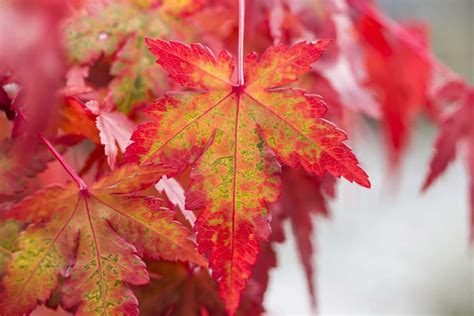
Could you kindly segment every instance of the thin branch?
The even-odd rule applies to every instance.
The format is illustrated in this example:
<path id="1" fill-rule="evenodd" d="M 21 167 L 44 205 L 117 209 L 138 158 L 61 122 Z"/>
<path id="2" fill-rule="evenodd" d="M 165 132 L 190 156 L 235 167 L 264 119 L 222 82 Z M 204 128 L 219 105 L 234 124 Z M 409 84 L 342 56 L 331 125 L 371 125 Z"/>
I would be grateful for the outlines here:
<path id="1" fill-rule="evenodd" d="M 56 159 L 62 166 L 65 170 L 77 184 L 78 185 L 80 190 L 86 190 L 87 186 L 80 176 L 73 169 L 64 158 L 42 134 L 38 133 L 37 134 L 37 135 L 40 139 L 46 146 L 51 153 L 53 154 Z M 29 124 L 29 122 L 21 111 L 18 111 L 18 115 L 22 120 L 28 124 Z"/>
<path id="2" fill-rule="evenodd" d="M 239 0 L 239 14 L 238 37 L 238 58 L 237 62 L 238 74 L 238 85 L 241 86 L 244 84 L 244 67 L 243 63 L 244 57 L 244 36 L 245 14 L 245 0 Z"/>

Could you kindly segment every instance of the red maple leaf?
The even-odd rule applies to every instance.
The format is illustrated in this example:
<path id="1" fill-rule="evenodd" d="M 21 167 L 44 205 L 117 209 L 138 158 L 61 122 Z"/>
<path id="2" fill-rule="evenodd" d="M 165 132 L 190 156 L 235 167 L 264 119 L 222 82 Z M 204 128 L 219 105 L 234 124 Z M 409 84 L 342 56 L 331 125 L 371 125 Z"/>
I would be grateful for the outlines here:
<path id="1" fill-rule="evenodd" d="M 260 58 L 254 52 L 245 59 L 245 84 L 240 86 L 230 83 L 234 62 L 232 56 L 224 51 L 216 58 L 208 48 L 200 44 L 185 45 L 181 43 L 147 39 L 148 47 L 158 57 L 157 62 L 168 72 L 170 77 L 193 92 L 170 94 L 156 101 L 146 112 L 154 120 L 140 125 L 132 137 L 133 143 L 128 148 L 125 155 L 129 162 L 173 164 L 182 169 L 193 163 L 192 181 L 187 196 L 188 208 L 201 210 L 195 226 L 199 251 L 208 255 L 214 278 L 218 280 L 221 294 L 225 301 L 229 314 L 233 314 L 239 305 L 240 293 L 245 287 L 258 254 L 259 240 L 266 240 L 269 233 L 267 203 L 276 200 L 279 190 L 278 168 L 274 157 L 270 151 L 274 152 L 281 162 L 292 167 L 300 165 L 310 174 L 322 175 L 328 172 L 335 176 L 354 181 L 366 187 L 370 186 L 366 173 L 359 167 L 357 159 L 343 142 L 348 137 L 323 118 L 327 108 L 318 96 L 308 95 L 304 91 L 280 86 L 295 81 L 321 54 L 329 42 L 301 43 L 288 47 L 283 45 L 268 48 Z"/>

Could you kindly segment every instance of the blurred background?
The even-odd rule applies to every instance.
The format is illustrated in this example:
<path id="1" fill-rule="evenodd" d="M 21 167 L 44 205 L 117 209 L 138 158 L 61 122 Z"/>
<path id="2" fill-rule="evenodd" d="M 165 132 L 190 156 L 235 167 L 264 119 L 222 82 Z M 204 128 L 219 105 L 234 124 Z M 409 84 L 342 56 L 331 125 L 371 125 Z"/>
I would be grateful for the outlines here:
<path id="1" fill-rule="evenodd" d="M 363 315 L 474 315 L 474 261 L 473 251 L 469 246 L 469 217 L 466 167 L 462 159 L 457 160 L 443 177 L 425 195 L 419 192 L 428 168 L 436 132 L 431 124 L 420 119 L 402 164 L 399 178 L 395 179 L 387 170 L 382 152 L 383 143 L 372 126 L 359 136 L 352 145 L 366 170 L 371 177 L 373 189 L 367 190 L 341 181 L 338 190 L 339 198 L 331 204 L 331 219 L 316 218 L 316 231 L 314 237 L 317 246 L 315 262 L 319 314 Z M 421 20 L 430 24 L 432 45 L 437 56 L 456 72 L 464 76 L 472 84 L 474 80 L 474 0 L 380 0 L 380 5 L 396 20 Z M 271 280 L 265 303 L 269 315 L 312 315 L 303 272 L 300 267 L 292 235 L 286 234 L 290 239 L 278 248 L 279 267 L 271 272 Z"/>

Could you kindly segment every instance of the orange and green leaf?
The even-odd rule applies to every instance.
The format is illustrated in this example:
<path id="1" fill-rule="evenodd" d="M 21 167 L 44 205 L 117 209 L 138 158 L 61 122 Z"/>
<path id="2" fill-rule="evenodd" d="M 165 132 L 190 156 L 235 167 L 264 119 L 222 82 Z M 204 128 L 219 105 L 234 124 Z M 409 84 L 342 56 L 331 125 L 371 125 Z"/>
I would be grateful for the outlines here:
<path id="1" fill-rule="evenodd" d="M 148 51 L 144 41 L 145 35 L 157 37 L 166 37 L 178 33 L 180 29 L 188 27 L 181 21 L 187 16 L 200 9 L 205 1 L 197 0 L 163 1 L 161 5 L 157 6 L 157 1 L 143 0 L 127 1 L 115 0 L 105 5 L 98 5 L 92 10 L 79 15 L 70 22 L 66 29 L 66 40 L 70 61 L 79 64 L 90 64 L 95 62 L 102 56 L 114 58 L 109 71 L 113 78 L 109 86 L 109 91 L 119 110 L 127 114 L 137 105 L 148 102 L 155 95 L 168 87 L 163 75 L 151 68 L 153 64 L 153 56 Z"/>
<path id="2" fill-rule="evenodd" d="M 182 260 L 205 266 L 207 262 L 196 251 L 194 243 L 189 239 L 190 233 L 186 228 L 174 220 L 174 213 L 161 207 L 161 200 L 128 192 L 138 191 L 157 180 L 168 169 L 148 166 L 140 167 L 129 165 L 117 170 L 109 176 L 98 181 L 88 190 L 79 190 L 73 182 L 65 186 L 48 188 L 26 199 L 9 211 L 6 216 L 31 223 L 18 239 L 17 251 L 13 254 L 3 281 L 4 290 L 0 297 L 0 312 L 4 315 L 20 315 L 31 312 L 39 302 L 44 303 L 58 285 L 58 279 L 60 275 L 66 278 L 62 291 L 62 303 L 68 308 L 77 308 L 77 315 L 113 315 L 117 314 L 138 315 L 137 301 L 128 284 L 138 285 L 149 282 L 148 272 L 139 256 L 144 255 L 155 259 Z"/>
<path id="3" fill-rule="evenodd" d="M 168 72 L 170 77 L 183 86 L 195 90 L 187 93 L 170 94 L 156 101 L 146 112 L 153 120 L 139 126 L 125 155 L 129 162 L 170 164 L 181 170 L 193 163 L 192 181 L 187 194 L 187 207 L 201 210 L 195 226 L 199 251 L 208 256 L 213 275 L 217 280 L 229 314 L 233 314 L 239 305 L 240 293 L 245 287 L 259 250 L 259 241 L 267 239 L 269 231 L 268 223 L 269 219 L 267 203 L 275 201 L 279 194 L 279 168 L 275 155 L 282 162 L 293 167 L 301 165 L 311 174 L 322 175 L 328 172 L 337 177 L 343 177 L 367 187 L 370 185 L 367 175 L 360 167 L 356 158 L 343 142 L 347 138 L 345 134 L 323 119 L 326 107 L 319 97 L 308 95 L 301 90 L 280 87 L 295 80 L 309 69 L 311 64 L 319 58 L 329 42 L 301 43 L 292 47 L 280 46 L 269 48 L 260 59 L 253 52 L 246 60 L 246 82 L 244 86 L 236 86 L 231 83 L 234 61 L 231 55 L 223 50 L 216 58 L 209 48 L 199 44 L 187 45 L 175 42 L 147 39 L 147 44 L 161 66 Z"/>

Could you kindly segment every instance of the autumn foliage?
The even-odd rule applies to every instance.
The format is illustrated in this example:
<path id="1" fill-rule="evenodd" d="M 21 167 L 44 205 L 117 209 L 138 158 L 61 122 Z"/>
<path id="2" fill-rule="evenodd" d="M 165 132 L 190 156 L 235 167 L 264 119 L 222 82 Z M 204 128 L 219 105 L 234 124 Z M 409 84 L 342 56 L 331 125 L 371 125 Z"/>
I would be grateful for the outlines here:
<path id="1" fill-rule="evenodd" d="M 99 1 L 25 0 L 0 5 L 0 111 L 0 177 L 0 315 L 23 315 L 46 308 L 81 315 L 261 315 L 264 311 L 263 300 L 271 269 L 278 265 L 274 245 L 285 240 L 283 224 L 290 222 L 314 307 L 317 299 L 313 278 L 313 214 L 329 215 L 328 199 L 336 198 L 335 187 L 340 178 L 370 189 L 369 178 L 348 144 L 348 135 L 366 118 L 377 122 L 387 140 L 388 167 L 395 171 L 408 144 L 412 123 L 424 113 L 440 124 L 440 134 L 424 188 L 428 188 L 455 158 L 458 142 L 469 142 L 470 188 L 474 188 L 474 137 L 472 125 L 474 94 L 463 80 L 430 55 L 425 24 L 402 25 L 390 20 L 369 0 L 319 0 L 307 1 L 271 0 L 240 1 L 186 0 L 103 0 Z"/>

